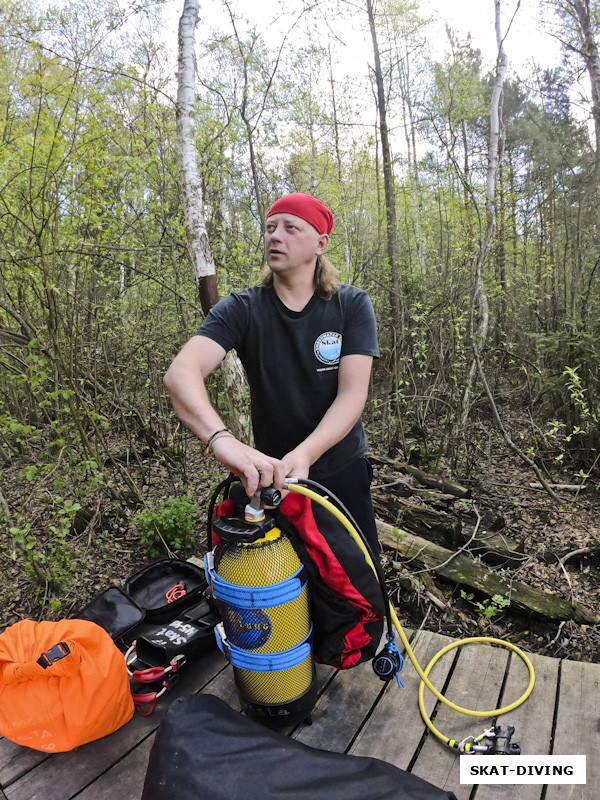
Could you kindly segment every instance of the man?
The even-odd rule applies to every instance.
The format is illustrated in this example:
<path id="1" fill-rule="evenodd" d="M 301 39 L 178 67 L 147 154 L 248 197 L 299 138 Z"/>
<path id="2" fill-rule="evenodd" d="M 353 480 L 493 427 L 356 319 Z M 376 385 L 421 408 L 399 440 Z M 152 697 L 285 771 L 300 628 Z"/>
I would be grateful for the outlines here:
<path id="1" fill-rule="evenodd" d="M 286 478 L 311 478 L 326 486 L 346 504 L 376 553 L 379 549 L 370 492 L 371 473 L 365 458 L 367 443 L 360 417 L 366 401 L 373 357 L 378 356 L 375 320 L 367 293 L 350 285 L 337 283 L 337 271 L 324 257 L 333 223 L 333 214 L 320 200 L 300 192 L 277 199 L 267 214 L 264 239 L 266 264 L 262 284 L 224 298 L 212 309 L 194 337 L 186 343 L 169 368 L 164 379 L 175 410 L 186 426 L 207 444 L 207 450 L 242 480 L 248 496 L 272 484 L 282 489 Z M 245 369 L 249 383 L 255 447 L 249 447 L 232 436 L 211 404 L 203 381 L 234 347 Z"/>

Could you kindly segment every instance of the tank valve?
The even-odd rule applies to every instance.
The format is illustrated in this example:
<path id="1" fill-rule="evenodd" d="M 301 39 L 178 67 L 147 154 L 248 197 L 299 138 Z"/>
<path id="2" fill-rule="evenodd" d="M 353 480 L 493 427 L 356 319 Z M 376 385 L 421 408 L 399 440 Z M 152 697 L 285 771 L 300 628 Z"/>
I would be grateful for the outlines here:
<path id="1" fill-rule="evenodd" d="M 263 507 L 272 508 L 279 506 L 282 500 L 282 495 L 280 490 L 273 487 L 266 487 L 260 491 L 260 500 Z"/>

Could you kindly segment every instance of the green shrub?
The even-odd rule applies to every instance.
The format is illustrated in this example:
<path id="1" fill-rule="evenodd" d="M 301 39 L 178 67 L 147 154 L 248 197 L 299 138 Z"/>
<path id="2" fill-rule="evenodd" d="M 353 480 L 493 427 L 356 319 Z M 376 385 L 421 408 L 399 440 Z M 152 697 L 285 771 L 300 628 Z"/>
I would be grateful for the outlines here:
<path id="1" fill-rule="evenodd" d="M 154 510 L 142 511 L 136 514 L 132 521 L 132 525 L 139 535 L 141 543 L 148 548 L 150 555 L 156 556 L 177 551 L 191 546 L 194 542 L 194 524 L 197 518 L 197 511 L 195 505 L 189 497 L 170 497 L 164 501 Z"/>

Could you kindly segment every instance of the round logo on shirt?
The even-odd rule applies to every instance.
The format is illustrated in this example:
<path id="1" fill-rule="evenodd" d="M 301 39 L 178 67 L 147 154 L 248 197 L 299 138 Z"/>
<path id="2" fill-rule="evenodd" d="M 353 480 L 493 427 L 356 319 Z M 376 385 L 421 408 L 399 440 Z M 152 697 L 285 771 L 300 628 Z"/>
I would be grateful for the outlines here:
<path id="1" fill-rule="evenodd" d="M 317 338 L 314 344 L 314 353 L 318 360 L 323 364 L 330 365 L 338 363 L 341 355 L 342 337 L 341 333 L 331 331 L 322 334 Z"/>

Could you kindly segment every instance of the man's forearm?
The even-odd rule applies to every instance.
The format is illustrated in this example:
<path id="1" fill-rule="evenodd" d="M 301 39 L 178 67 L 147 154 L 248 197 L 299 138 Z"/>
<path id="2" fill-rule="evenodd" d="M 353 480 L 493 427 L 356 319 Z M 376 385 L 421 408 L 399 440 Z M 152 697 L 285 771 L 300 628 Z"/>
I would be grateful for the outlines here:
<path id="1" fill-rule="evenodd" d="M 164 377 L 164 383 L 170 396 L 174 410 L 185 426 L 203 441 L 207 441 L 215 431 L 225 427 L 223 422 L 211 403 L 204 381 L 201 370 L 196 366 L 191 366 L 185 362 L 181 363 L 175 360 Z"/>
<path id="2" fill-rule="evenodd" d="M 184 346 L 165 374 L 164 383 L 170 395 L 174 409 L 183 423 L 204 442 L 209 442 L 211 451 L 218 461 L 241 479 L 248 494 L 252 496 L 257 489 L 273 484 L 282 489 L 286 471 L 281 461 L 265 455 L 228 434 L 212 437 L 225 426 L 219 415 L 213 407 L 205 385 L 205 378 L 220 362 L 225 354 L 223 348 L 197 336 Z"/>
<path id="3" fill-rule="evenodd" d="M 361 416 L 366 400 L 362 397 L 349 393 L 345 395 L 338 395 L 323 417 L 321 421 L 315 429 L 296 449 L 306 455 L 310 465 L 314 464 L 324 453 L 344 438 L 350 431 Z"/>
<path id="4" fill-rule="evenodd" d="M 372 360 L 371 356 L 357 355 L 344 356 L 340 363 L 338 379 L 338 392 L 332 404 L 327 410 L 313 432 L 283 459 L 287 469 L 287 475 L 293 477 L 306 477 L 309 469 L 323 454 L 347 435 L 361 416 L 367 397 Z"/>

